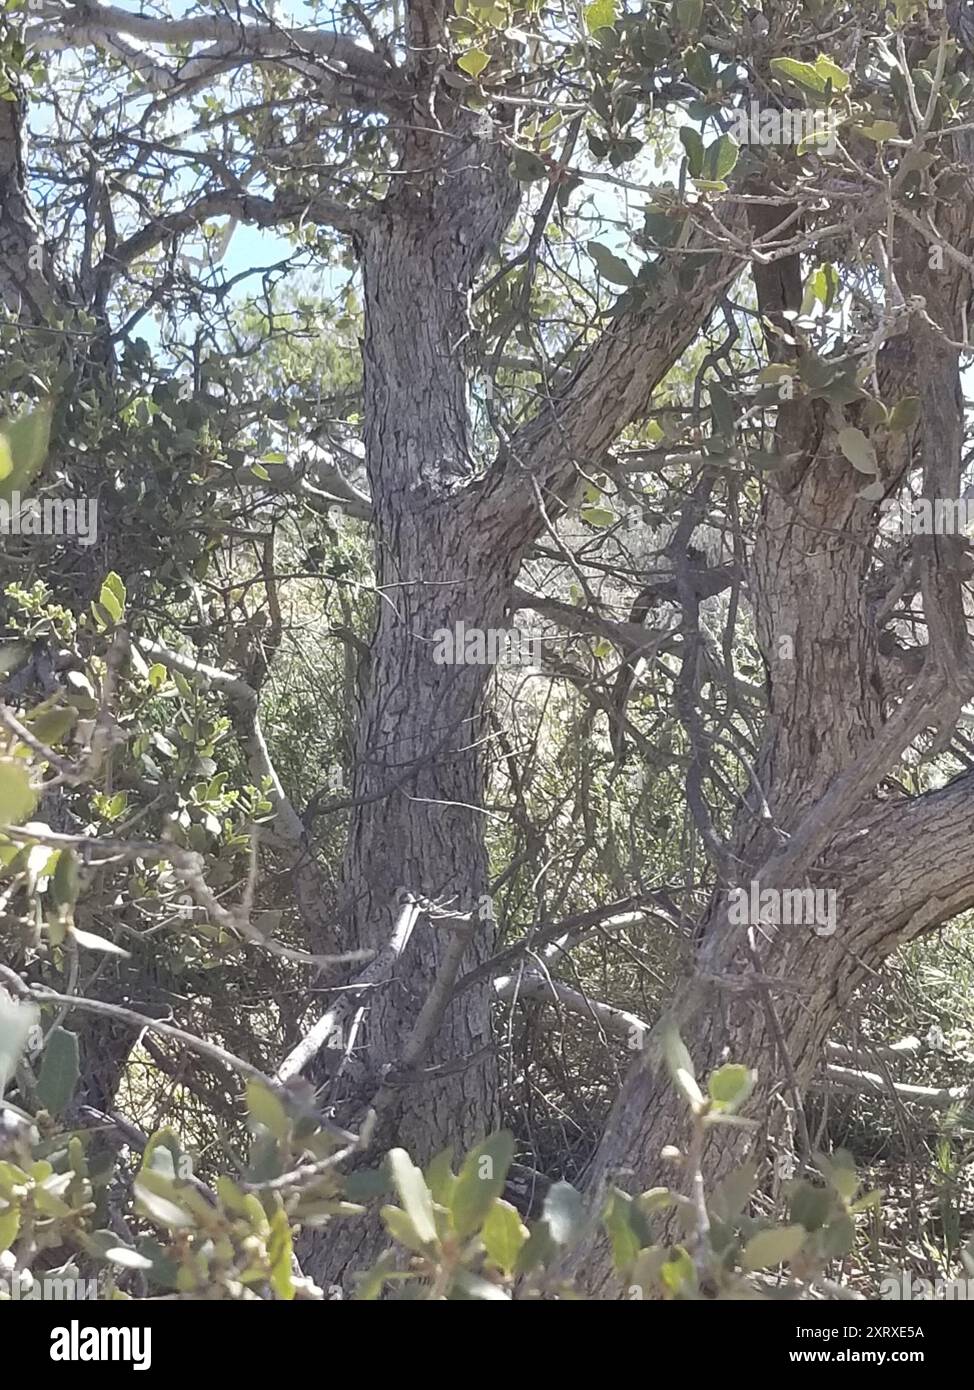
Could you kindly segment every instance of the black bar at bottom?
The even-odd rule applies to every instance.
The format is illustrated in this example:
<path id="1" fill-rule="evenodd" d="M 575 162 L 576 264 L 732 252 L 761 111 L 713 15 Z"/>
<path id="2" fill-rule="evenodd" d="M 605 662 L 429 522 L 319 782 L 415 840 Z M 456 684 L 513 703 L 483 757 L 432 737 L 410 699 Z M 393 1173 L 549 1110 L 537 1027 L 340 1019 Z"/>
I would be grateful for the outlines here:
<path id="1" fill-rule="evenodd" d="M 279 1377 L 303 1377 L 312 1364 L 329 1365 L 329 1375 L 379 1373 L 386 1358 L 395 1380 L 437 1362 L 444 1375 L 463 1375 L 464 1366 L 488 1371 L 495 1355 L 498 1390 L 521 1379 L 535 1352 L 550 1372 L 563 1356 L 576 1358 L 581 1347 L 613 1377 L 629 1352 L 654 1377 L 663 1368 L 786 1372 L 869 1365 L 888 1370 L 950 1368 L 970 1343 L 970 1326 L 966 1309 L 953 1302 L 800 1302 L 769 1300 L 746 1302 L 629 1303 L 604 1323 L 606 1305 L 572 1305 L 569 1325 L 536 1304 L 520 1313 L 521 1322 L 493 1324 L 496 1311 L 484 1310 L 474 1344 L 451 1339 L 450 1330 L 468 1333 L 471 1324 L 433 1320 L 414 1304 L 268 1303 L 168 1301 L 42 1302 L 30 1300 L 0 1304 L 0 1346 L 43 1374 L 44 1382 L 81 1375 L 146 1378 L 183 1375 L 191 1385 L 216 1377 L 243 1375 L 252 1383 L 267 1371 Z"/>

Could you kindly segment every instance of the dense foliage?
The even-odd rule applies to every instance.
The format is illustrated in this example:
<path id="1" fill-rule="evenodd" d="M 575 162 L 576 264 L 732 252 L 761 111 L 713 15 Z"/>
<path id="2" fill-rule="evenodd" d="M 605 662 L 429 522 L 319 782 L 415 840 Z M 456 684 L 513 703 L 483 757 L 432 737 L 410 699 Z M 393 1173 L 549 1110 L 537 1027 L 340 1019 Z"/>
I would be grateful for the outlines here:
<path id="1" fill-rule="evenodd" d="M 972 485 L 967 380 L 974 273 L 974 23 L 967 2 L 606 0 L 585 4 L 404 0 L 275 6 L 5 0 L 0 23 L 0 1281 L 0 1298 L 58 1279 L 97 1280 L 99 1296 L 533 1298 L 877 1297 L 886 1272 L 971 1276 L 971 963 L 965 931 L 974 902 L 970 536 L 893 527 L 890 508 L 957 507 Z M 739 921 L 728 904 L 756 883 L 774 893 L 832 892 L 829 919 Z M 25 520 L 24 499 L 66 507 L 59 529 Z"/>

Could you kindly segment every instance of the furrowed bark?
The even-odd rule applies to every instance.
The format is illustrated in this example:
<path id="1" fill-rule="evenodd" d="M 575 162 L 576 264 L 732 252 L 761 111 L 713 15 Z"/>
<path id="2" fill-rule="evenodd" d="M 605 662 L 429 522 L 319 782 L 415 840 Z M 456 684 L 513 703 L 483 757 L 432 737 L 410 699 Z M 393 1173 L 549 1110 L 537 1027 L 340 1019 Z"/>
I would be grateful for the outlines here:
<path id="1" fill-rule="evenodd" d="M 467 293 L 481 260 L 498 242 L 515 203 L 502 153 L 476 134 L 446 164 L 440 192 L 425 201 L 407 186 L 364 236 L 366 439 L 380 590 L 370 686 L 360 726 L 345 880 L 355 904 L 348 930 L 354 944 L 381 949 L 390 938 L 402 890 L 475 924 L 461 972 L 475 971 L 494 951 L 494 925 L 477 910 L 487 890 L 481 747 L 489 666 L 435 664 L 433 634 L 462 620 L 469 629 L 504 628 L 517 604 L 514 585 L 526 551 L 545 525 L 526 466 L 554 507 L 563 505 L 580 477 L 578 467 L 598 458 L 648 401 L 650 394 L 707 318 L 741 263 L 738 252 L 703 259 L 703 238 L 693 246 L 700 262 L 678 308 L 666 293 L 619 316 L 590 349 L 550 410 L 522 432 L 482 481 L 476 477 L 466 406 Z M 496 1064 L 491 1049 L 492 984 L 487 975 L 450 1002 L 418 1069 L 470 1062 L 447 1076 L 400 1082 L 401 1100 L 385 1107 L 375 1150 L 397 1143 L 421 1163 L 446 1146 L 458 1155 L 497 1125 Z M 367 1023 L 367 1070 L 377 1080 L 394 1071 L 451 949 L 451 932 L 428 915 L 417 925 L 394 982 L 373 995 Z M 321 1283 L 349 1282 L 387 1243 L 376 1222 L 360 1222 L 329 1234 L 302 1263 Z M 490 160 L 494 171 L 473 182 L 458 170 Z M 680 257 L 668 262 L 666 286 L 674 286 Z"/>
<path id="2" fill-rule="evenodd" d="M 828 1034 L 878 967 L 897 947 L 952 917 L 974 901 L 974 884 L 952 856 L 968 835 L 948 820 L 967 793 L 966 785 L 885 808 L 871 797 L 876 784 L 911 740 L 928 727 L 952 723 L 970 679 L 962 648 L 960 586 L 939 561 L 928 564 L 924 586 L 925 611 L 943 635 L 928 654 L 927 667 L 893 715 L 884 701 L 875 627 L 866 594 L 866 572 L 877 519 L 873 506 L 858 495 L 863 483 L 837 448 L 837 418 L 820 403 L 806 400 L 788 404 L 779 412 L 777 448 L 795 459 L 766 489 L 748 577 L 757 635 L 768 668 L 769 708 L 758 773 L 775 824 L 763 829 L 742 812 L 733 840 L 743 885 L 752 877 L 764 887 L 829 887 L 838 891 L 837 931 L 831 936 L 818 936 L 805 926 L 751 932 L 729 923 L 724 896 L 703 925 L 695 967 L 671 1010 L 701 1078 L 729 1059 L 755 1068 L 759 1079 L 745 1112 L 762 1123 L 756 1141 L 734 1129 L 713 1130 L 704 1160 L 708 1187 L 740 1162 L 750 1146 L 760 1158 L 776 1145 L 790 1148 L 803 1125 L 803 1093 L 820 1061 Z M 687 1109 L 652 1044 L 634 1065 L 614 1108 L 588 1178 L 594 1204 L 613 1181 L 632 1191 L 681 1183 L 680 1173 L 659 1158 L 664 1145 L 688 1142 Z M 956 354 L 939 339 L 933 351 L 930 326 L 913 323 L 908 341 L 891 343 L 880 372 L 894 400 L 926 373 L 919 441 L 926 472 L 939 490 L 956 484 L 960 461 L 960 428 L 943 431 L 940 412 L 956 406 Z M 604 1240 L 594 1233 L 573 1252 L 563 1267 L 594 1297 L 619 1297 L 619 1285 Z M 795 307 L 796 277 L 755 274 L 761 310 L 771 322 Z M 884 480 L 892 492 L 910 458 L 890 452 Z M 748 981 L 757 972 L 776 981 L 769 989 Z"/>
<path id="3" fill-rule="evenodd" d="M 364 348 L 367 462 L 373 506 L 379 597 L 369 685 L 359 725 L 352 791 L 355 802 L 343 876 L 352 907 L 346 930 L 357 945 L 383 949 L 391 938 L 404 891 L 451 914 L 475 919 L 466 966 L 485 960 L 493 952 L 494 923 L 479 911 L 488 886 L 483 824 L 482 708 L 490 667 L 435 662 L 436 632 L 460 622 L 482 629 L 503 627 L 515 566 L 500 517 L 493 526 L 476 526 L 465 491 L 475 467 L 466 397 L 469 293 L 483 259 L 497 246 L 518 201 L 505 156 L 484 126 L 474 120 L 448 150 L 433 186 L 422 174 L 412 175 L 362 240 L 366 329 Z M 468 1061 L 468 1065 L 443 1079 L 401 1078 L 397 1099 L 385 1107 L 377 1147 L 399 1144 L 421 1162 L 447 1145 L 465 1150 L 496 1125 L 496 1063 L 491 1046 L 490 989 L 487 981 L 449 1006 L 422 1059 L 419 1070 Z M 372 993 L 363 1053 L 374 1091 L 395 1072 L 452 944 L 443 920 L 424 912 L 392 982 Z M 333 1229 L 303 1264 L 320 1282 L 335 1283 L 366 1267 L 386 1242 L 376 1220 Z M 407 159 L 419 163 L 422 151 L 408 150 Z"/>
<path id="4" fill-rule="evenodd" d="M 43 323 L 45 311 L 51 304 L 51 296 L 44 272 L 45 259 L 41 231 L 27 192 L 25 162 L 26 102 L 21 91 L 12 86 L 5 100 L 0 101 L 0 297 L 8 313 L 27 322 Z"/>

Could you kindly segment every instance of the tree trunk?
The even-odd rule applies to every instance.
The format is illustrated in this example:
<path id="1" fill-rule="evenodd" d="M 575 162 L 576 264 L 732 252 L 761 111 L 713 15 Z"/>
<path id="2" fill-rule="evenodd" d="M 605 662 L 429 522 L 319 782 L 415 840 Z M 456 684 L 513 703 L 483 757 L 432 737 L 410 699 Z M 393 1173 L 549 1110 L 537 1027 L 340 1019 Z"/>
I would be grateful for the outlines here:
<path id="1" fill-rule="evenodd" d="M 498 516 L 488 519 L 468 485 L 476 469 L 467 404 L 469 296 L 474 275 L 488 252 L 497 246 L 517 201 L 502 152 L 476 132 L 447 159 L 437 187 L 421 196 L 410 180 L 362 247 L 365 290 L 364 394 L 367 461 L 373 500 L 378 594 L 370 683 L 360 720 L 353 784 L 355 803 L 343 877 L 351 905 L 348 943 L 380 950 L 389 943 L 405 891 L 424 906 L 394 980 L 369 996 L 364 1043 L 366 1092 L 391 1083 L 396 1095 L 383 1111 L 375 1152 L 397 1144 L 422 1163 L 446 1146 L 459 1155 L 497 1126 L 497 1079 L 491 1027 L 491 987 L 488 979 L 448 1005 L 409 1078 L 398 1074 L 426 1000 L 459 963 L 452 949 L 457 931 L 470 934 L 463 969 L 482 963 L 494 948 L 494 923 L 484 908 L 488 873 L 484 843 L 483 704 L 491 666 L 437 663 L 435 633 L 459 623 L 485 631 L 507 626 L 512 585 L 521 557 Z M 324 1283 L 336 1282 L 368 1266 L 386 1242 L 376 1222 L 360 1220 L 343 1229 L 333 1227 L 305 1267 Z M 450 1074 L 429 1079 L 421 1072 L 447 1066 Z"/>
<path id="2" fill-rule="evenodd" d="M 25 167 L 25 137 L 26 103 L 22 93 L 12 86 L 0 104 L 0 301 L 12 315 L 36 323 L 43 322 L 45 309 L 51 305 L 51 295 L 43 274 L 42 239 L 37 219 L 27 195 Z"/>
<path id="3" fill-rule="evenodd" d="M 724 894 L 704 925 L 692 976 L 680 990 L 671 1015 L 702 1079 L 727 1060 L 753 1067 L 759 1076 L 745 1113 L 762 1123 L 756 1140 L 731 1127 L 712 1130 L 703 1162 L 707 1190 L 750 1151 L 760 1159 L 775 1145 L 791 1148 L 804 1127 L 803 1092 L 821 1058 L 826 1037 L 891 951 L 968 907 L 974 899 L 960 867 L 969 835 L 949 818 L 965 804 L 970 778 L 916 799 L 878 800 L 874 789 L 907 745 L 928 727 L 952 723 L 962 697 L 966 627 L 958 575 L 932 540 L 921 549 L 920 578 L 929 637 L 925 669 L 896 709 L 884 686 L 875 598 L 868 581 L 878 516 L 837 445 L 837 428 L 861 421 L 853 406 L 843 419 L 824 402 L 804 398 L 781 406 L 775 447 L 794 458 L 766 490 L 747 579 L 757 635 L 768 671 L 769 707 L 757 775 L 773 820 L 764 825 L 745 804 L 738 818 L 733 847 L 741 882 L 781 888 L 823 887 L 837 890 L 837 930 L 829 937 L 795 926 L 749 932 L 730 923 Z M 922 410 L 917 437 L 885 440 L 881 475 L 888 494 L 896 492 L 918 442 L 928 496 L 957 496 L 962 440 L 958 354 L 938 341 L 924 321 L 913 321 L 909 336 L 890 338 L 877 363 L 883 398 L 892 404 L 911 392 L 920 395 Z M 636 1062 L 618 1098 L 588 1177 L 594 1207 L 609 1182 L 634 1191 L 686 1183 L 659 1152 L 688 1138 L 688 1109 L 653 1047 Z M 931 280 L 925 254 L 903 273 L 909 291 L 922 295 L 950 336 L 958 337 L 959 303 L 970 284 L 960 271 Z M 594 1297 L 619 1297 L 619 1283 L 604 1242 L 594 1230 L 565 1262 L 565 1269 Z M 797 305 L 801 279 L 785 266 L 754 270 L 761 311 L 772 322 Z M 770 988 L 753 983 L 754 974 L 773 979 Z"/>

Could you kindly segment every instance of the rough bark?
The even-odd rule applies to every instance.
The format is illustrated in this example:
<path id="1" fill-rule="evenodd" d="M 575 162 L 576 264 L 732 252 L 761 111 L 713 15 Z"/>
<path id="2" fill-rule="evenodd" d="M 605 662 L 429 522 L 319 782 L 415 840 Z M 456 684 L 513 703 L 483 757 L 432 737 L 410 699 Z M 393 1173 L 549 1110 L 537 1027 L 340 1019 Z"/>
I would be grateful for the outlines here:
<path id="1" fill-rule="evenodd" d="M 518 201 L 503 155 L 485 124 L 464 118 L 465 139 L 452 147 L 433 183 L 421 174 L 411 177 L 367 235 L 361 248 L 365 290 L 365 437 L 373 505 L 379 598 L 369 686 L 360 720 L 352 791 L 355 802 L 343 878 L 350 899 L 349 943 L 380 949 L 389 942 L 404 890 L 448 915 L 423 913 L 394 980 L 371 996 L 364 1041 L 367 1071 L 373 1088 L 401 1066 L 405 1046 L 451 953 L 449 914 L 474 921 L 465 965 L 480 963 L 493 948 L 493 923 L 477 914 L 488 885 L 483 833 L 482 704 L 490 667 L 434 662 L 435 632 L 461 621 L 482 629 L 504 627 L 515 565 L 501 525 L 477 525 L 465 488 L 476 468 L 466 396 L 470 289 L 483 259 L 498 243 Z M 400 1090 L 383 1115 L 381 1143 L 405 1146 L 420 1162 L 447 1145 L 465 1149 L 496 1125 L 496 1063 L 491 1047 L 490 994 L 487 982 L 449 1007 L 424 1052 L 421 1069 L 462 1064 L 442 1079 L 393 1078 Z M 305 1263 L 316 1276 L 329 1283 L 367 1265 L 383 1244 L 375 1222 L 329 1232 L 324 1250 Z"/>
<path id="2" fill-rule="evenodd" d="M 43 321 L 45 310 L 52 302 L 43 271 L 44 262 L 43 245 L 39 225 L 27 194 L 25 166 L 25 135 L 26 103 L 22 93 L 13 87 L 0 104 L 0 299 L 9 313 L 35 323 Z"/>
<path id="3" fill-rule="evenodd" d="M 883 689 L 877 630 L 866 580 L 877 513 L 858 494 L 861 484 L 837 449 L 836 428 L 844 422 L 819 402 L 798 399 L 779 410 L 776 447 L 794 460 L 765 491 L 747 580 L 757 635 L 767 665 L 769 708 L 757 771 L 774 823 L 764 828 L 742 809 L 733 844 L 743 885 L 753 876 L 764 886 L 822 885 L 838 889 L 838 930 L 829 938 L 795 926 L 751 935 L 731 926 L 721 901 L 704 924 L 693 972 L 679 992 L 672 1013 L 701 1077 L 729 1059 L 755 1067 L 759 1078 L 746 1112 L 763 1123 L 755 1142 L 734 1128 L 713 1131 L 704 1160 L 708 1185 L 739 1163 L 749 1148 L 760 1158 L 775 1144 L 792 1147 L 803 1123 L 803 1092 L 821 1060 L 827 1035 L 880 964 L 898 947 L 970 906 L 974 895 L 958 855 L 971 837 L 955 816 L 965 816 L 971 778 L 915 800 L 881 803 L 872 791 L 909 741 L 926 728 L 952 719 L 968 681 L 966 625 L 957 571 L 932 540 L 921 557 L 922 589 L 930 636 L 923 673 L 893 717 Z M 923 250 L 901 270 L 909 292 L 923 295 L 938 324 L 914 317 L 907 336 L 889 340 L 878 366 L 886 400 L 918 391 L 923 413 L 916 438 L 928 496 L 957 496 L 962 438 L 958 354 L 941 337 L 956 328 L 958 303 L 970 286 L 958 267 L 932 281 Z M 688 1140 L 687 1107 L 652 1044 L 633 1066 L 610 1117 L 588 1179 L 594 1206 L 608 1182 L 634 1190 L 680 1183 L 679 1173 L 659 1158 L 663 1146 Z M 593 1232 L 564 1265 L 594 1297 L 618 1297 L 620 1288 L 604 1242 Z M 796 304 L 800 280 L 785 267 L 754 272 L 760 307 L 772 324 Z M 910 442 L 886 450 L 883 478 L 891 494 L 911 459 Z M 747 980 L 755 971 L 778 982 L 762 989 Z"/>
<path id="4" fill-rule="evenodd" d="M 401 889 L 467 919 L 487 891 L 481 747 L 488 666 L 438 665 L 432 659 L 434 632 L 462 622 L 483 631 L 507 626 L 516 604 L 515 583 L 527 546 L 544 527 L 542 508 L 557 516 L 581 475 L 643 408 L 655 386 L 706 320 L 723 288 L 740 267 L 739 254 L 719 255 L 683 274 L 682 299 L 670 293 L 685 259 L 673 262 L 656 298 L 617 318 L 593 345 L 549 409 L 519 432 L 484 478 L 477 477 L 466 405 L 467 296 L 476 270 L 499 239 L 515 205 L 503 151 L 491 146 L 487 128 L 474 125 L 470 142 L 447 161 L 437 191 L 420 196 L 408 184 L 364 238 L 366 446 L 375 530 L 380 598 L 372 649 L 371 682 L 360 722 L 345 882 L 353 901 L 348 945 L 382 947 L 390 940 Z M 398 1103 L 386 1109 L 376 1150 L 396 1143 L 422 1162 L 446 1146 L 461 1152 L 497 1125 L 496 1062 L 491 1049 L 492 982 L 486 977 L 453 1001 L 425 1051 L 422 1067 L 451 1066 L 450 1075 L 400 1085 Z M 375 1083 L 398 1065 L 421 1010 L 448 961 L 450 925 L 427 915 L 418 924 L 395 981 L 371 999 L 365 1041 L 366 1069 Z M 305 1268 L 323 1283 L 346 1282 L 375 1257 L 386 1242 L 374 1221 L 334 1228 L 304 1256 Z M 463 970 L 474 970 L 493 950 L 494 923 L 476 919 Z M 689 248 L 707 245 L 702 234 Z"/>
<path id="5" fill-rule="evenodd" d="M 974 905 L 974 886 L 970 879 L 972 775 L 967 774 L 940 791 L 912 800 L 874 807 L 855 829 L 845 832 L 821 867 L 823 880 L 840 886 L 838 931 L 832 938 L 816 937 L 803 928 L 783 929 L 762 959 L 763 971 L 782 980 L 781 989 L 771 989 L 777 1022 L 773 1027 L 759 990 L 732 991 L 726 982 L 689 981 L 673 1008 L 700 1077 L 728 1060 L 743 1061 L 757 1070 L 759 1080 L 745 1113 L 766 1120 L 754 1150 L 758 1158 L 791 1146 L 796 1117 L 795 1086 L 800 1096 L 823 1059 L 824 1040 L 891 952 Z M 611 1113 L 589 1181 L 594 1195 L 613 1182 L 630 1191 L 681 1184 L 680 1172 L 659 1156 L 664 1144 L 685 1145 L 689 1131 L 687 1105 L 652 1052 L 648 1050 L 635 1064 Z M 575 1276 L 591 1297 L 618 1298 L 621 1289 L 603 1240 L 596 1237 L 579 1247 L 564 1271 Z M 749 1145 L 737 1130 L 714 1130 L 704 1160 L 710 1185 L 742 1160 Z M 788 1058 L 777 1040 L 779 1028 Z"/>

